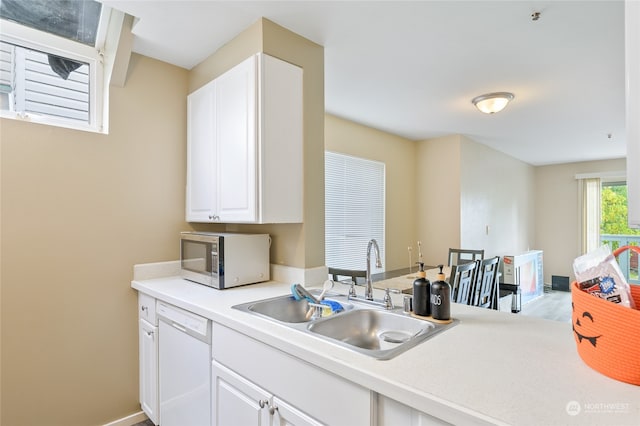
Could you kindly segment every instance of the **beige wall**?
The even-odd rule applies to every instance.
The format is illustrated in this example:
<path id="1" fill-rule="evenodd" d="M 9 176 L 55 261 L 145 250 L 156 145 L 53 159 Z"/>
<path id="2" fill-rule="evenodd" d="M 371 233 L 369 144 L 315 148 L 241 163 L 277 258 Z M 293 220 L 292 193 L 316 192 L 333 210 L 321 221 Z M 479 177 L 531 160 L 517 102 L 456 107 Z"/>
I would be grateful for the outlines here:
<path id="1" fill-rule="evenodd" d="M 2 268 L 1 273 L 1 365 L 2 425 L 78 425 L 103 424 L 141 410 L 138 403 L 137 319 L 136 294 L 130 287 L 133 264 L 172 260 L 179 258 L 177 234 L 191 226 L 184 222 L 186 129 L 186 95 L 199 85 L 260 49 L 304 67 L 305 117 L 305 194 L 305 224 L 262 227 L 274 236 L 273 262 L 305 268 L 324 265 L 324 208 L 324 136 L 324 49 L 263 19 L 220 50 L 223 51 L 192 72 L 134 54 L 125 88 L 111 87 L 110 135 L 103 135 L 3 119 L 0 123 Z M 226 225 L 195 225 L 197 229 L 222 230 Z"/>
<path id="2" fill-rule="evenodd" d="M 474 249 L 485 249 L 485 257 L 517 253 L 533 247 L 535 224 L 533 213 L 534 195 L 534 168 L 522 162 L 460 135 L 452 135 L 418 142 L 417 147 L 418 192 L 422 195 L 418 201 L 418 215 L 417 228 L 424 247 L 425 262 L 429 265 L 447 264 L 448 249 L 456 247 Z"/>
<path id="3" fill-rule="evenodd" d="M 264 37 L 264 52 L 302 67 L 304 71 L 304 181 L 304 223 L 300 225 L 281 225 L 270 228 L 271 234 L 278 236 L 274 253 L 276 262 L 293 266 L 309 268 L 324 265 L 325 226 L 324 213 L 324 124 L 325 114 L 324 91 L 324 48 L 268 20 L 263 19 Z"/>
<path id="4" fill-rule="evenodd" d="M 461 177 L 460 172 L 461 138 L 458 134 L 418 142 L 416 159 L 418 176 L 417 191 L 419 195 L 417 207 L 417 228 L 419 237 L 423 245 L 424 258 L 427 265 L 447 264 L 448 247 L 458 247 L 460 243 L 460 235 Z"/>
<path id="5" fill-rule="evenodd" d="M 462 136 L 461 165 L 461 201 L 460 214 L 461 234 L 460 247 L 485 250 L 485 257 L 500 256 L 516 254 L 535 248 L 535 223 L 534 212 L 535 180 L 534 167 Z"/>
<path id="6" fill-rule="evenodd" d="M 195 90 L 251 55 L 262 51 L 303 68 L 304 112 L 304 224 L 254 225 L 227 225 L 191 224 L 194 229 L 212 231 L 223 230 L 245 232 L 267 232 L 272 236 L 271 262 L 301 268 L 309 268 L 324 265 L 324 67 L 324 51 L 322 47 L 289 31 L 266 19 L 261 19 L 190 71 L 189 92 Z"/>
<path id="7" fill-rule="evenodd" d="M 111 87 L 111 134 L 104 135 L 4 119 L 0 121 L 1 155 L 1 206 L 2 252 L 1 265 L 2 319 L 2 425 L 92 425 L 102 424 L 138 411 L 137 311 L 136 292 L 130 288 L 133 264 L 178 259 L 177 234 L 185 228 L 184 209 L 187 71 L 161 62 L 134 55 L 125 88 Z"/>
<path id="8" fill-rule="evenodd" d="M 263 51 L 263 20 L 258 20 L 213 54 L 189 71 L 189 93 L 190 93 L 219 76 L 252 55 Z"/>
<path id="9" fill-rule="evenodd" d="M 521 252 L 534 247 L 534 167 L 459 135 L 454 135 L 416 142 L 370 128 L 330 115 L 325 116 L 325 149 L 383 162 L 386 166 L 386 270 L 407 268 L 408 260 L 407 247 L 412 245 L 414 262 L 417 257 L 417 241 L 421 240 L 425 263 L 429 265 L 446 264 L 449 247 L 484 248 L 487 256 L 503 255 Z M 485 233 L 488 224 L 489 234 Z"/>
<path id="10" fill-rule="evenodd" d="M 415 203 L 416 195 L 415 142 L 327 114 L 325 118 L 325 150 L 356 156 L 385 163 L 386 194 L 385 207 L 386 222 L 385 237 L 385 256 L 384 265 L 386 271 L 408 267 L 408 247 L 413 246 L 413 252 L 417 254 L 416 214 Z M 367 255 L 363 252 L 363 260 Z M 415 254 L 412 260 L 416 260 Z"/>
<path id="11" fill-rule="evenodd" d="M 569 276 L 572 281 L 574 277 L 572 268 L 573 260 L 581 254 L 580 231 L 580 222 L 581 210 L 578 199 L 578 182 L 575 174 L 588 173 L 617 172 L 626 170 L 626 159 L 583 162 L 535 167 L 535 184 L 536 196 L 535 201 L 536 247 L 544 251 L 544 270 L 546 283 L 551 283 L 551 275 Z"/>

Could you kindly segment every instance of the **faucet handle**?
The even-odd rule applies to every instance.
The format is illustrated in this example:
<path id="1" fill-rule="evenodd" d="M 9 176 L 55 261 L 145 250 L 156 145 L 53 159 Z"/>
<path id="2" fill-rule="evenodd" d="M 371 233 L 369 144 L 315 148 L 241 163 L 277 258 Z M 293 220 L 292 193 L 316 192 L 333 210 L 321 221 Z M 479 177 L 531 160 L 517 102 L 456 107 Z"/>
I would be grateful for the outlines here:
<path id="1" fill-rule="evenodd" d="M 355 288 L 355 284 L 356 284 L 354 280 L 351 280 L 349 292 L 348 298 L 356 298 L 357 296 L 357 294 Z"/>
<path id="2" fill-rule="evenodd" d="M 401 291 L 397 289 L 386 288 L 384 297 L 383 301 L 385 305 L 385 309 L 393 309 L 394 307 L 393 301 L 391 298 L 390 293 L 399 294 L 401 293 Z"/>

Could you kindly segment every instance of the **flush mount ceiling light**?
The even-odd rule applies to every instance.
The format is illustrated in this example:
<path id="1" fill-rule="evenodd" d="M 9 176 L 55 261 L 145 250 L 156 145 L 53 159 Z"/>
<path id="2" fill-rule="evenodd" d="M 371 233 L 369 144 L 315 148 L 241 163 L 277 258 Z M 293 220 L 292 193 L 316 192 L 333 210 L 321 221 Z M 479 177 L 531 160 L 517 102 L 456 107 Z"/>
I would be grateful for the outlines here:
<path id="1" fill-rule="evenodd" d="M 507 92 L 496 92 L 478 96 L 473 99 L 472 98 L 472 102 L 478 109 L 480 111 L 487 114 L 492 114 L 500 111 L 506 107 L 509 101 L 514 100 L 514 94 Z"/>

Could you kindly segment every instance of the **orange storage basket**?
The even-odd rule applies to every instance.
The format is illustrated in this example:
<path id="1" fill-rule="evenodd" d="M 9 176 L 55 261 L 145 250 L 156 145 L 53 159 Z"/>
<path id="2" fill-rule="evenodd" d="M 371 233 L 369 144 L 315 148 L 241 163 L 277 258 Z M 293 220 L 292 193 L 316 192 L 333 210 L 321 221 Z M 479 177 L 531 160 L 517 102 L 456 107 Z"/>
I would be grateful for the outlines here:
<path id="1" fill-rule="evenodd" d="M 614 379 L 640 386 L 640 286 L 631 284 L 631 294 L 637 309 L 632 309 L 591 295 L 581 290 L 577 282 L 573 282 L 571 290 L 573 310 L 572 317 L 573 328 L 578 354 L 587 365 L 605 375 Z M 616 257 L 625 250 L 631 250 L 640 254 L 640 247 L 632 246 L 623 246 L 613 252 Z"/>

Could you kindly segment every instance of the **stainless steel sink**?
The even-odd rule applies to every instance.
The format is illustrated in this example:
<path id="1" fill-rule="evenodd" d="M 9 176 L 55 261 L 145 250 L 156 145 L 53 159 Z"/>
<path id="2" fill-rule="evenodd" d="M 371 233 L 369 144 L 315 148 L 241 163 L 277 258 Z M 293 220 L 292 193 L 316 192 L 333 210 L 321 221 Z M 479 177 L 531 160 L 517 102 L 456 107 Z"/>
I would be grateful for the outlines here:
<path id="1" fill-rule="evenodd" d="M 332 342 L 341 346 L 378 359 L 390 359 L 456 324 L 456 320 L 449 324 L 440 324 L 412 317 L 399 309 L 387 310 L 380 308 L 372 309 L 370 305 L 348 298 L 344 295 L 331 294 L 325 299 L 338 301 L 346 310 L 324 318 L 312 320 L 313 311 L 306 300 L 295 300 L 292 295 L 287 295 L 235 305 L 233 308 L 271 320 L 300 331 Z"/>
<path id="2" fill-rule="evenodd" d="M 438 324 L 397 312 L 377 309 L 358 309 L 338 316 L 321 319 L 308 325 L 308 330 L 312 333 L 328 338 L 342 345 L 379 359 L 389 359 L 399 354 L 455 324 Z"/>
<path id="3" fill-rule="evenodd" d="M 310 320 L 313 312 L 310 308 L 306 299 L 301 300 L 297 300 L 292 296 L 286 296 L 255 302 L 246 307 L 249 311 L 264 315 L 282 322 L 295 323 L 306 322 Z"/>
<path id="4" fill-rule="evenodd" d="M 302 323 L 310 321 L 312 318 L 313 312 L 306 299 L 300 300 L 296 300 L 292 295 L 285 295 L 267 299 L 261 300 L 233 306 L 233 308 L 261 315 L 285 323 Z M 331 295 L 325 300 L 333 300 L 339 302 L 345 311 L 353 309 L 353 304 L 349 303 L 345 296 L 335 295 Z"/>

